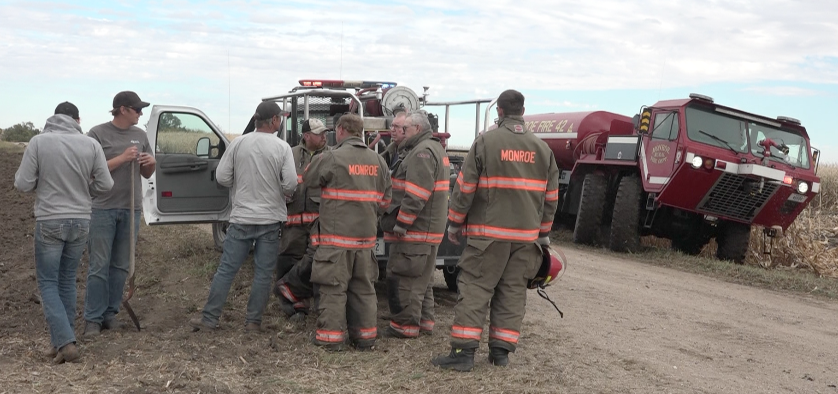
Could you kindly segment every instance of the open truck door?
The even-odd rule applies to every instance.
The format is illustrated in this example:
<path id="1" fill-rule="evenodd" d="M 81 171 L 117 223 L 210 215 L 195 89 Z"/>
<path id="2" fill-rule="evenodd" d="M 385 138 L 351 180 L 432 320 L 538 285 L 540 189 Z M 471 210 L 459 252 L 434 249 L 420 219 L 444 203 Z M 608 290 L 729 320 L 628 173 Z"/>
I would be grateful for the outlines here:
<path id="1" fill-rule="evenodd" d="M 147 136 L 151 145 L 155 147 L 156 171 L 149 179 L 143 179 L 143 206 L 145 222 L 150 225 L 169 224 L 214 223 L 214 234 L 225 227 L 231 208 L 229 189 L 218 185 L 216 181 L 216 168 L 229 143 L 226 137 L 202 111 L 189 107 L 154 105 L 147 126 Z M 224 236 L 222 230 L 219 235 Z"/>

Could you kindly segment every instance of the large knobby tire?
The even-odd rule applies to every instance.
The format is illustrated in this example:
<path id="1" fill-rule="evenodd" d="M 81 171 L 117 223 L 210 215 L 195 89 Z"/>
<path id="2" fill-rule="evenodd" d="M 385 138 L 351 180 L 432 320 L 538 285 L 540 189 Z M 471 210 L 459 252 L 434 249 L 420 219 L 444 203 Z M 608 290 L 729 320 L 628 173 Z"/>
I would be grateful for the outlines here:
<path id="1" fill-rule="evenodd" d="M 212 224 L 212 232 L 213 238 L 215 245 L 218 250 L 222 250 L 223 248 L 224 241 L 226 238 L 226 234 L 229 223 L 227 222 L 216 222 Z"/>
<path id="2" fill-rule="evenodd" d="M 750 234 L 750 225 L 736 222 L 725 222 L 720 224 L 720 229 L 716 239 L 718 246 L 716 255 L 719 260 L 727 260 L 732 261 L 738 264 L 744 264 L 746 254 L 749 246 Z"/>
<path id="3" fill-rule="evenodd" d="M 705 245 L 709 242 L 709 238 L 704 235 L 691 234 L 686 237 L 676 239 L 672 239 L 672 248 L 677 251 L 681 252 L 688 255 L 694 256 L 699 254 Z"/>
<path id="4" fill-rule="evenodd" d="M 616 196 L 610 229 L 609 247 L 612 251 L 623 252 L 636 252 L 639 248 L 641 199 L 642 195 L 642 186 L 638 177 L 634 176 L 624 176 L 620 181 Z"/>
<path id="5" fill-rule="evenodd" d="M 449 290 L 453 292 L 458 292 L 458 277 L 461 270 L 457 267 L 453 269 L 453 272 L 449 272 L 449 267 L 442 268 L 445 282 Z"/>
<path id="6" fill-rule="evenodd" d="M 587 174 L 584 179 L 582 189 L 579 208 L 577 215 L 573 236 L 573 243 L 593 245 L 598 241 L 604 208 L 606 203 L 607 183 L 605 176 L 597 174 Z"/>

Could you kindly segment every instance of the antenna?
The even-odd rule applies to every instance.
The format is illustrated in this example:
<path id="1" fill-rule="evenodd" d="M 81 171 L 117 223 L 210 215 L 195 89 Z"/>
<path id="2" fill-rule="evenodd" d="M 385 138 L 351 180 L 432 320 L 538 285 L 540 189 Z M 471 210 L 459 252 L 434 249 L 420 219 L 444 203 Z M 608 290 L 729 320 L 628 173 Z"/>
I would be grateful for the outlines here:
<path id="1" fill-rule="evenodd" d="M 227 133 L 231 133 L 231 81 L 230 58 L 229 49 L 227 50 L 228 64 L 228 129 Z"/>
<path id="2" fill-rule="evenodd" d="M 342 51 L 343 31 L 343 22 L 341 22 L 341 31 L 340 50 L 340 62 L 339 79 L 343 80 L 342 79 Z"/>

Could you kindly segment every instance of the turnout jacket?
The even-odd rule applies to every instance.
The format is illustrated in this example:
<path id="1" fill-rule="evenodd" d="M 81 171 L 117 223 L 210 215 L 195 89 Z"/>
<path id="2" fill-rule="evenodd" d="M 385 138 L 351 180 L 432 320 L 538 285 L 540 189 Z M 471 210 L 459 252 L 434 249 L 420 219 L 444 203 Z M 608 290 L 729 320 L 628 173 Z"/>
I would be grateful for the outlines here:
<path id="1" fill-rule="evenodd" d="M 435 245 L 441 244 L 445 229 L 450 179 L 449 160 L 438 139 L 433 138 L 430 130 L 411 137 L 403 142 L 401 153 L 402 158 L 391 169 L 393 197 L 391 205 L 382 219 L 382 225 L 386 242 L 397 242 L 424 243 Z M 395 234 L 394 227 L 406 232 L 401 236 Z"/>
<path id="2" fill-rule="evenodd" d="M 313 230 L 311 237 L 312 245 L 357 249 L 373 248 L 375 245 L 379 212 L 388 207 L 391 200 L 392 188 L 388 168 L 383 158 L 368 148 L 359 137 L 349 137 L 341 142 L 333 149 L 324 152 L 314 158 L 303 176 L 303 188 L 321 188 L 321 201 L 319 211 L 319 230 Z"/>
<path id="3" fill-rule="evenodd" d="M 522 116 L 508 116 L 501 119 L 497 128 L 480 135 L 473 144 L 464 162 L 451 196 L 448 217 L 451 223 L 449 231 L 454 232 L 462 227 L 465 236 L 512 242 L 534 242 L 537 238 L 548 236 L 558 204 L 558 185 L 559 173 L 553 153 L 544 141 L 525 129 Z"/>
<path id="4" fill-rule="evenodd" d="M 301 140 L 300 144 L 292 148 L 292 153 L 297 176 L 297 183 L 299 184 L 291 200 L 287 203 L 288 215 L 286 226 L 292 226 L 307 225 L 313 222 L 319 215 L 320 191 L 320 187 L 307 188 L 302 185 L 303 181 L 303 174 L 313 158 L 329 148 L 327 146 L 315 151 L 310 151 L 305 148 L 305 142 Z"/>

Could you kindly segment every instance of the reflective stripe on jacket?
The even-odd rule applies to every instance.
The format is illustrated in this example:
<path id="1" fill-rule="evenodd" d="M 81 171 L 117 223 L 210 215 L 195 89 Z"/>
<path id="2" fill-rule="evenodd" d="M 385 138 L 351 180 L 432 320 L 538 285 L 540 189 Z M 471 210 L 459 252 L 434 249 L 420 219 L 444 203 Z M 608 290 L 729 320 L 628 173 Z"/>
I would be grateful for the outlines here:
<path id="1" fill-rule="evenodd" d="M 462 227 L 464 235 L 468 236 L 515 242 L 530 242 L 549 234 L 558 205 L 558 183 L 559 173 L 553 153 L 544 141 L 525 129 L 522 116 L 506 116 L 500 123 L 497 129 L 491 130 L 478 137 L 473 144 L 464 162 L 451 196 L 448 218 L 452 226 Z"/>

